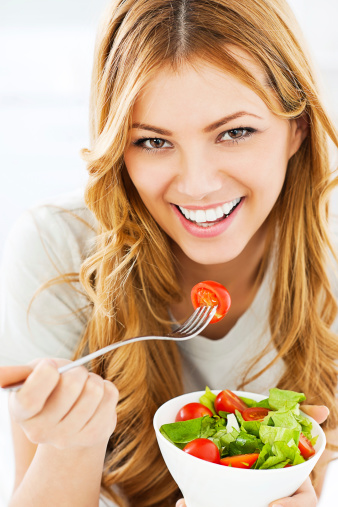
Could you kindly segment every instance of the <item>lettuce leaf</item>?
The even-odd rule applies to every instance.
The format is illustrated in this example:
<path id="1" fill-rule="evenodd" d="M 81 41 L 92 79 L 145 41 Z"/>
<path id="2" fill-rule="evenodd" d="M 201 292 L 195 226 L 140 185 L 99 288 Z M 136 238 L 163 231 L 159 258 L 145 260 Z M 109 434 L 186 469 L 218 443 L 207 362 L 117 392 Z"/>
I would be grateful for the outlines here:
<path id="1" fill-rule="evenodd" d="M 263 423 L 260 421 L 245 421 L 243 418 L 242 414 L 237 410 L 236 411 L 236 415 L 238 422 L 239 422 L 241 431 L 243 431 L 251 434 L 259 438 L 259 431 L 260 425 Z"/>
<path id="2" fill-rule="evenodd" d="M 291 410 L 296 408 L 299 403 L 306 400 L 305 394 L 286 390 L 281 390 L 277 388 L 273 388 L 269 390 L 269 403 L 270 407 L 274 410 L 284 409 L 285 410 Z"/>
<path id="3" fill-rule="evenodd" d="M 214 406 L 214 402 L 216 398 L 216 395 L 210 391 L 209 387 L 206 387 L 205 394 L 200 397 L 199 402 L 205 406 L 210 409 L 213 414 L 216 415 L 216 412 Z"/>
<path id="4" fill-rule="evenodd" d="M 248 407 L 261 407 L 269 409 L 271 408 L 269 404 L 269 399 L 267 398 L 262 400 L 258 402 L 249 398 L 243 397 L 239 397 L 240 399 L 246 403 Z"/>
<path id="5" fill-rule="evenodd" d="M 175 444 L 185 444 L 201 436 L 202 421 L 203 417 L 198 418 L 186 421 L 182 421 L 161 425 L 160 430 L 161 434 L 170 441 Z"/>
<path id="6" fill-rule="evenodd" d="M 255 436 L 245 432 L 241 431 L 238 435 L 234 441 L 230 442 L 229 447 L 229 455 L 232 456 L 234 455 L 249 454 L 256 452 L 260 452 L 263 446 L 262 441 Z"/>
<path id="7" fill-rule="evenodd" d="M 273 445 L 267 444 L 264 446 L 256 463 L 254 468 L 265 469 L 281 468 L 288 464 L 295 465 L 301 463 L 305 461 L 303 457 L 301 456 L 300 451 L 293 441 L 289 445 L 285 442 L 277 441 Z"/>
<path id="8" fill-rule="evenodd" d="M 302 431 L 302 427 L 301 425 L 297 420 L 294 413 L 291 410 L 285 411 L 282 409 L 275 412 L 271 412 L 270 411 L 269 416 L 272 421 L 274 426 L 292 429 L 296 429 L 297 430 Z"/>
<path id="9" fill-rule="evenodd" d="M 298 445 L 300 434 L 300 430 L 280 427 L 272 426 L 261 424 L 259 431 L 259 435 L 261 440 L 264 444 L 268 443 L 272 445 L 276 442 L 282 442 L 289 443 L 292 439 L 298 447 Z"/>

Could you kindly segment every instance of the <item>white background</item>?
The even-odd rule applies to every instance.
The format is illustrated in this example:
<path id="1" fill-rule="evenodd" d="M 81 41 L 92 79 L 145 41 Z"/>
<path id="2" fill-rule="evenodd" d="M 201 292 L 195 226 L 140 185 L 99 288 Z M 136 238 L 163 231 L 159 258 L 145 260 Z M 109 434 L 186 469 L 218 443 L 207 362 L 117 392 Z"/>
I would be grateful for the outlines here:
<path id="1" fill-rule="evenodd" d="M 73 189 L 85 183 L 86 179 L 85 167 L 79 155 L 80 148 L 88 146 L 88 105 L 91 69 L 96 27 L 103 8 L 108 0 L 0 0 L 0 258 L 4 240 L 13 222 L 26 208 L 53 195 Z M 338 32 L 337 28 L 338 12 L 338 0 L 289 0 L 300 22 L 321 75 L 326 102 L 338 125 Z M 13 458 L 11 452 L 8 419 L 4 396 L 1 392 L 0 401 L 0 507 L 6 507 L 13 477 Z M 330 467 L 320 507 L 332 507 L 337 504 L 338 492 L 338 464 Z M 336 196 L 333 208 L 338 209 Z"/>

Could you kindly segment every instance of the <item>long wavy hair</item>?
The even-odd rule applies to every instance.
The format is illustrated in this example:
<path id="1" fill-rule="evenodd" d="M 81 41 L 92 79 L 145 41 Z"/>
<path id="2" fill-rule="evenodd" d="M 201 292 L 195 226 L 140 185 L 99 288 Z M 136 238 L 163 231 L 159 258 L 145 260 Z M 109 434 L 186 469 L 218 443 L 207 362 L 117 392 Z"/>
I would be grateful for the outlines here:
<path id="1" fill-rule="evenodd" d="M 337 133 L 323 107 L 311 64 L 292 13 L 285 0 L 112 0 L 103 16 L 97 39 L 92 81 L 91 110 L 91 147 L 81 151 L 90 173 L 85 195 L 87 205 L 98 221 L 96 251 L 81 265 L 80 280 L 92 304 L 92 314 L 74 357 L 93 351 L 110 343 L 138 335 L 167 333 L 170 327 L 169 307 L 180 299 L 176 268 L 168 237 L 148 212 L 127 174 L 123 154 L 129 140 L 133 105 L 141 89 L 166 64 L 176 71 L 184 63 L 201 59 L 231 73 L 259 96 L 276 115 L 288 119 L 306 116 L 309 126 L 309 134 L 289 163 L 283 189 L 269 217 L 270 238 L 277 246 L 274 262 L 275 287 L 270 306 L 269 323 L 276 356 L 264 369 L 253 374 L 251 369 L 239 388 L 256 378 L 281 358 L 285 361 L 285 372 L 279 382 L 279 387 L 304 392 L 309 403 L 324 403 L 332 410 L 325 427 L 337 428 L 338 417 L 336 401 L 338 342 L 330 328 L 337 314 L 337 304 L 332 293 L 327 274 L 329 260 L 334 254 L 328 230 L 329 194 L 337 182 L 330 170 L 328 150 L 328 137 L 338 146 Z M 180 357 L 174 344 L 144 342 L 120 349 L 92 364 L 93 371 L 114 382 L 119 389 L 118 424 L 109 442 L 102 480 L 104 493 L 121 506 L 131 505 L 139 507 L 172 505 L 177 495 L 177 487 L 171 478 L 159 453 L 152 428 L 152 416 L 159 405 L 182 392 Z M 265 70 L 268 86 L 261 85 L 231 53 L 230 44 L 246 50 Z M 264 352 L 252 362 L 252 368 L 264 356 Z"/>

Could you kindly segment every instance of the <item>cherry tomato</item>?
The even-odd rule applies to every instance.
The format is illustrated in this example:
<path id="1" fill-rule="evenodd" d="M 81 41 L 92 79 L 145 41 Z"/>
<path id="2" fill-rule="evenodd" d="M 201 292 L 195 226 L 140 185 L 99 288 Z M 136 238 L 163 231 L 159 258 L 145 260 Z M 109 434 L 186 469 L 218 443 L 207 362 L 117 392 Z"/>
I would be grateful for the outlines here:
<path id="1" fill-rule="evenodd" d="M 235 413 L 235 410 L 242 412 L 249 407 L 235 394 L 229 390 L 223 390 L 218 394 L 214 403 L 215 409 L 217 413 L 223 411 L 231 413 Z"/>
<path id="2" fill-rule="evenodd" d="M 196 457 L 210 462 L 220 464 L 220 454 L 217 446 L 211 440 L 204 438 L 199 438 L 194 440 L 193 440 L 186 445 L 183 449 L 187 453 Z"/>
<path id="3" fill-rule="evenodd" d="M 311 443 L 307 437 L 306 438 L 302 432 L 299 439 L 298 447 L 304 459 L 308 459 L 309 458 L 315 454 L 315 450 Z"/>
<path id="4" fill-rule="evenodd" d="M 216 282 L 212 281 L 204 281 L 197 284 L 192 288 L 191 293 L 191 297 L 192 303 L 195 309 L 201 306 L 217 306 L 217 310 L 214 316 L 211 321 L 211 323 L 217 322 L 223 318 L 228 311 L 230 307 L 231 303 L 231 299 L 229 293 L 226 288 L 222 285 Z"/>
<path id="5" fill-rule="evenodd" d="M 238 455 L 226 457 L 220 460 L 220 464 L 226 466 L 231 466 L 237 468 L 249 468 L 255 463 L 259 456 L 259 453 L 252 453 L 250 454 Z"/>
<path id="6" fill-rule="evenodd" d="M 200 403 L 189 403 L 181 408 L 177 414 L 175 420 L 176 422 L 180 421 L 184 421 L 197 418 L 202 417 L 206 415 L 212 417 L 213 415 L 210 409 Z"/>
<path id="7" fill-rule="evenodd" d="M 246 421 L 251 421 L 255 420 L 260 421 L 262 420 L 268 415 L 269 411 L 268 409 L 261 407 L 250 407 L 245 409 L 242 413 L 243 419 Z"/>

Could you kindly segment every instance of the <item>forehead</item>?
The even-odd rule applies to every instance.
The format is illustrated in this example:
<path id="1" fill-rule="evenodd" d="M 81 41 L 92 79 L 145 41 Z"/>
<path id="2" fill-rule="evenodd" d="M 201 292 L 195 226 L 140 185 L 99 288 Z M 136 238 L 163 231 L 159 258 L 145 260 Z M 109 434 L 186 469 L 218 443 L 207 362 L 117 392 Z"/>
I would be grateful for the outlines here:
<path id="1" fill-rule="evenodd" d="M 259 96 L 233 73 L 220 68 L 201 58 L 197 58 L 184 62 L 175 70 L 169 65 L 165 65 L 156 71 L 144 86 L 138 96 L 133 109 L 133 119 L 145 121 L 145 117 L 151 117 L 155 121 L 171 114 L 180 114 L 180 112 L 194 116 L 195 112 L 204 109 L 217 116 L 219 107 L 226 108 L 228 112 L 246 107 L 262 111 L 268 111 L 267 106 Z M 249 53 L 239 48 L 232 46 L 227 48 L 228 52 L 264 86 L 268 86 L 266 74 L 261 64 L 254 59 Z"/>

